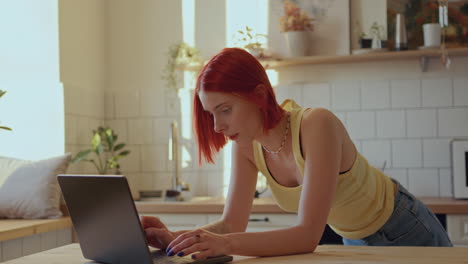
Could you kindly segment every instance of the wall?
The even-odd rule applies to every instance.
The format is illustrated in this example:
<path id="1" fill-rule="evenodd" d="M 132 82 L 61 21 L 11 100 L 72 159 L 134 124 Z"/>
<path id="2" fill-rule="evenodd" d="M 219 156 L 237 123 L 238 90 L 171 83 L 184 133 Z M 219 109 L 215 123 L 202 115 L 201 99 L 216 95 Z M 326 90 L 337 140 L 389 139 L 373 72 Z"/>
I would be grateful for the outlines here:
<path id="1" fill-rule="evenodd" d="M 449 71 L 442 67 L 439 58 L 432 59 L 427 72 L 422 73 L 417 60 L 327 65 L 314 65 L 285 68 L 279 71 L 280 84 L 276 91 L 280 100 L 290 96 L 305 107 L 324 107 L 332 110 L 344 123 L 359 151 L 377 168 L 382 168 L 386 162 L 384 171 L 398 180 L 414 194 L 420 196 L 452 196 L 452 188 L 450 154 L 450 140 L 456 137 L 468 137 L 468 80 L 466 76 L 468 57 L 452 57 L 452 64 Z"/>
<path id="2" fill-rule="evenodd" d="M 81 2 L 61 0 L 61 51 L 67 52 L 61 55 L 61 76 L 65 86 L 67 123 L 67 148 L 74 151 L 87 147 L 91 129 L 102 123 L 115 129 L 119 136 L 119 140 L 127 143 L 132 153 L 122 161 L 122 171 L 128 177 L 135 197 L 139 190 L 171 189 L 174 165 L 168 158 L 170 123 L 175 120 L 182 126 L 181 118 L 190 113 L 182 112 L 178 93 L 167 88 L 160 75 L 166 64 L 168 47 L 182 40 L 182 1 L 161 1 L 139 0 L 130 2 L 122 0 Z M 386 160 L 386 171 L 418 195 L 430 195 L 451 196 L 451 187 L 448 143 L 452 137 L 466 135 L 466 92 L 465 79 L 466 59 L 453 58 L 453 64 L 449 72 L 440 66 L 439 59 L 432 59 L 427 73 L 421 73 L 417 60 L 306 66 L 300 66 L 281 69 L 278 76 L 280 85 L 276 88 L 280 98 L 293 97 L 306 106 L 323 106 L 331 109 L 343 120 L 358 148 L 376 166 L 381 168 Z M 195 5 L 195 43 L 206 59 L 225 46 L 225 1 L 209 0 L 196 0 Z M 221 195 L 223 184 L 223 154 L 219 154 L 217 164 L 197 167 L 198 156 L 193 139 L 183 139 L 183 149 L 190 158 L 182 170 L 182 178 L 191 183 L 194 195 Z M 361 18 L 365 27 L 385 15 L 385 4 L 380 0 L 351 0 L 352 19 Z M 81 165 L 73 168 L 80 172 L 94 172 L 94 168 Z M 81 19 L 70 13 L 78 8 L 87 19 Z"/>
<path id="3" fill-rule="evenodd" d="M 69 0 L 60 0 L 58 8 L 60 26 L 59 30 L 60 50 L 60 78 L 64 86 L 65 104 L 65 134 L 66 150 L 74 155 L 79 151 L 89 148 L 92 135 L 92 130 L 104 124 L 105 113 L 104 108 L 105 103 L 104 94 L 108 81 L 108 59 L 107 4 L 106 0 L 83 0 L 79 1 Z M 90 174 L 97 173 L 92 163 L 81 163 L 71 164 L 67 173 L 83 173 Z"/>
<path id="4" fill-rule="evenodd" d="M 182 1 L 165 0 L 161 1 L 139 0 L 130 2 L 122 0 L 109 2 L 109 84 L 105 95 L 106 117 L 105 123 L 116 130 L 121 140 L 127 142 L 132 153 L 122 161 L 123 173 L 133 181 L 133 191 L 142 190 L 169 189 L 174 175 L 173 163 L 168 159 L 170 123 L 176 120 L 181 127 L 180 100 L 176 92 L 167 88 L 165 82 L 161 77 L 162 72 L 166 65 L 169 46 L 182 41 Z M 216 10 L 223 10 L 224 1 L 205 0 L 195 2 L 196 13 L 195 38 L 206 58 L 224 46 L 223 24 L 211 23 Z M 218 172 L 220 165 L 210 166 L 198 170 L 197 163 L 198 159 L 193 140 L 183 140 L 185 151 L 191 159 L 182 169 L 182 179 L 192 184 L 192 195 L 218 195 L 223 181 Z M 220 22 L 224 19 L 224 13 L 216 16 Z M 209 22 L 206 17 L 212 17 Z"/>
<path id="5" fill-rule="evenodd" d="M 13 131 L 0 131 L 0 155 L 10 156 L 23 159 L 40 159 L 64 153 L 63 89 L 59 77 L 59 62 L 58 19 L 57 0 L 47 0 L 39 2 L 32 0 L 22 0 L 18 1 L 0 1 L 0 31 L 2 35 L 0 43 L 0 89 L 8 91 L 6 95 L 0 100 L 1 125 L 12 127 Z"/>

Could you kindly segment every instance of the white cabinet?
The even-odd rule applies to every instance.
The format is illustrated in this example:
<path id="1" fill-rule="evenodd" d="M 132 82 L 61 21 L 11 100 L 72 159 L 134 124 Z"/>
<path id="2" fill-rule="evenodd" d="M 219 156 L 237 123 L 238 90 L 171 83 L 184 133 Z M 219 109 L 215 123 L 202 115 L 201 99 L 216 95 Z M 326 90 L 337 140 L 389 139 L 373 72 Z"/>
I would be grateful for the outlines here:
<path id="1" fill-rule="evenodd" d="M 217 221 L 221 218 L 221 214 L 141 214 L 148 216 L 158 216 L 168 228 L 172 231 L 192 229 Z M 247 232 L 256 232 L 272 230 L 289 227 L 295 225 L 297 220 L 296 214 L 252 214 L 247 228 Z"/>
<path id="2" fill-rule="evenodd" d="M 468 215 L 457 215 L 453 214 L 455 215 L 447 215 L 447 231 L 451 240 L 455 247 L 456 246 L 463 246 L 468 247 Z"/>

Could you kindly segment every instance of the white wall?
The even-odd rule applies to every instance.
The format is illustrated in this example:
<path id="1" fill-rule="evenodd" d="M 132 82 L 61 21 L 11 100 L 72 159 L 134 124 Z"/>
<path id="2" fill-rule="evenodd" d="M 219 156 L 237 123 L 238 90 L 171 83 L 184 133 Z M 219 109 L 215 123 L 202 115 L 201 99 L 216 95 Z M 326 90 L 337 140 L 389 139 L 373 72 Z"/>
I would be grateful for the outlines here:
<path id="1" fill-rule="evenodd" d="M 432 59 L 426 73 L 421 72 L 418 60 L 356 63 L 333 65 L 314 65 L 293 67 L 282 69 L 279 73 L 280 85 L 276 88 L 280 100 L 289 97 L 306 107 L 324 107 L 330 109 L 342 120 L 359 151 L 377 168 L 382 168 L 386 161 L 385 173 L 398 180 L 414 194 L 418 196 L 452 196 L 452 188 L 450 154 L 450 142 L 454 137 L 468 137 L 468 80 L 465 75 L 468 64 L 468 57 L 452 57 L 452 65 L 449 71 L 443 68 L 439 58 Z"/>
<path id="2" fill-rule="evenodd" d="M 93 129 L 95 129 L 100 125 L 104 125 L 105 109 L 105 92 L 108 82 L 108 13 L 106 0 L 59 0 L 59 16 L 60 26 L 59 30 L 60 52 L 60 77 L 64 86 L 65 104 L 65 134 L 66 150 L 75 154 L 79 151 L 89 148 Z M 68 173 L 96 173 L 95 168 L 89 163 L 78 163 L 70 165 Z"/>
<path id="3" fill-rule="evenodd" d="M 132 153 L 122 161 L 123 173 L 129 177 L 133 191 L 170 188 L 173 164 L 167 159 L 170 121 L 176 120 L 180 123 L 181 115 L 191 114 L 180 112 L 180 103 L 176 93 L 167 89 L 160 73 L 166 64 L 168 47 L 182 40 L 182 1 L 163 0 L 159 1 L 139 0 L 130 2 L 122 0 L 79 2 L 69 0 L 67 4 L 69 12 L 81 7 L 90 25 L 81 23 L 80 17 L 66 16 L 71 34 L 68 38 L 68 63 L 64 62 L 61 76 L 66 88 L 67 116 L 67 148 L 76 149 L 87 142 L 88 138 L 83 133 L 90 130 L 102 121 L 116 130 L 120 139 L 128 144 Z M 418 195 L 451 196 L 451 187 L 448 142 L 452 136 L 465 135 L 466 113 L 466 59 L 452 58 L 453 64 L 448 72 L 440 64 L 438 59 L 432 59 L 427 73 L 421 73 L 418 60 L 373 62 L 333 65 L 296 66 L 279 70 L 279 98 L 292 97 L 307 106 L 323 106 L 331 109 L 343 120 L 360 151 L 378 168 L 387 160 L 386 171 Z M 206 59 L 218 51 L 225 45 L 225 1 L 195 0 L 195 43 Z M 198 168 L 196 147 L 193 140 L 185 145 L 193 160 L 182 171 L 183 178 L 193 184 L 195 195 L 219 195 L 222 190 L 223 163 L 221 154 L 217 164 Z M 385 4 L 380 0 L 350 0 L 352 16 L 365 19 L 364 25 L 369 25 L 375 20 L 384 22 Z M 75 43 L 81 43 L 80 48 L 85 48 L 84 52 L 73 55 Z M 79 170 L 92 172 L 94 168 L 79 168 Z M 362 119 L 370 122 L 360 126 Z M 77 75 L 64 70 L 78 71 Z M 408 159 L 401 159 L 409 154 Z M 454 130 L 450 127 L 461 127 Z"/>
<path id="4" fill-rule="evenodd" d="M 2 35 L 0 43 L 0 89 L 8 91 L 6 95 L 0 100 L 1 124 L 14 128 L 12 132 L 0 131 L 0 155 L 11 156 L 24 159 L 40 159 L 64 153 L 64 117 L 63 92 L 59 76 L 58 5 L 58 0 L 45 0 L 40 2 L 33 0 L 9 0 L 0 2 L 0 31 Z"/>

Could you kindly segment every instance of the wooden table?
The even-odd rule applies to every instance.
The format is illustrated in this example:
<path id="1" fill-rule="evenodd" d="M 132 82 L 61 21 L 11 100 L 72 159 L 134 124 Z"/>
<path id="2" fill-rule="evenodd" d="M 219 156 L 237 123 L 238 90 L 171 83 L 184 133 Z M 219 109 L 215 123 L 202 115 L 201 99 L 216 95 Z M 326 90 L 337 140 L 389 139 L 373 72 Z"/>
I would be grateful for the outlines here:
<path id="1" fill-rule="evenodd" d="M 379 247 L 345 246 L 318 246 L 316 252 L 309 254 L 295 255 L 276 257 L 255 258 L 235 256 L 234 263 L 249 264 L 283 263 L 294 264 L 310 263 L 331 264 L 345 263 L 350 264 L 374 263 L 417 264 L 442 264 L 468 263 L 468 248 L 446 248 L 424 247 Z M 71 264 L 94 263 L 83 258 L 78 244 L 71 244 L 66 246 L 12 260 L 4 263 L 13 264 Z"/>

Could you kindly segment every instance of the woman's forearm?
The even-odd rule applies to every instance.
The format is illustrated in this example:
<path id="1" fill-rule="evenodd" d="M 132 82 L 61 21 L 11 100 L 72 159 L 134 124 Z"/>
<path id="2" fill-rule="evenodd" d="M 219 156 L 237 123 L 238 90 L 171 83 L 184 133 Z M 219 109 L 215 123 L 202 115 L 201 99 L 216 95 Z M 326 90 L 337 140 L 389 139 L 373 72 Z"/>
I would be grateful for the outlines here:
<path id="1" fill-rule="evenodd" d="M 225 235 L 228 239 L 229 254 L 248 256 L 273 256 L 306 253 L 310 253 L 314 251 L 319 242 L 312 237 L 321 237 L 316 235 L 314 236 L 308 232 L 304 232 L 304 228 L 297 226 L 288 228 L 271 231 L 261 232 L 253 232 L 233 233 Z"/>
<path id="2" fill-rule="evenodd" d="M 202 229 L 218 234 L 227 234 L 231 232 L 232 232 L 229 227 L 229 226 L 226 222 L 222 220 L 219 220 L 217 221 L 198 228 Z"/>

